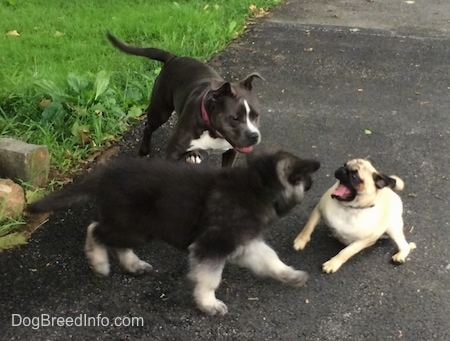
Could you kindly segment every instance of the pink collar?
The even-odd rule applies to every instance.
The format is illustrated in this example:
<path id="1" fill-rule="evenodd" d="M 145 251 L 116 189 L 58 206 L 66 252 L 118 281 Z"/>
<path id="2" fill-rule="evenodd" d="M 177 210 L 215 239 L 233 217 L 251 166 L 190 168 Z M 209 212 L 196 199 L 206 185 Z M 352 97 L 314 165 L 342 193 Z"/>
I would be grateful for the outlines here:
<path id="1" fill-rule="evenodd" d="M 204 103 L 204 99 L 203 97 L 201 104 L 201 114 L 202 118 L 208 127 L 211 135 L 214 138 L 223 138 L 223 136 L 217 131 L 212 128 L 210 122 L 209 116 L 206 110 Z"/>
<path id="2" fill-rule="evenodd" d="M 201 114 L 203 119 L 208 126 L 209 128 L 210 126 L 210 120 L 204 104 L 204 99 L 203 97 L 201 104 Z"/>

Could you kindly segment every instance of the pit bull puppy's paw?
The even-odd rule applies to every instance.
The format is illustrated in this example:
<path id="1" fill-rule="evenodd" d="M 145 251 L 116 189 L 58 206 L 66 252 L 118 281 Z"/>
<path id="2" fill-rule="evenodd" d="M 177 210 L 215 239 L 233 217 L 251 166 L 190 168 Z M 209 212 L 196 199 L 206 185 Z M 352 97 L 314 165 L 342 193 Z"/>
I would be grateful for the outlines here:
<path id="1" fill-rule="evenodd" d="M 326 273 L 333 273 L 337 271 L 343 264 L 338 258 L 334 257 L 329 260 L 322 265 L 322 270 Z"/>
<path id="2" fill-rule="evenodd" d="M 216 299 L 209 301 L 197 302 L 197 305 L 200 310 L 207 314 L 212 316 L 217 315 L 224 315 L 228 313 L 228 309 L 224 302 L 220 300 Z"/>
<path id="3" fill-rule="evenodd" d="M 295 240 L 294 239 L 294 244 L 293 246 L 295 250 L 303 250 L 306 246 L 306 245 L 310 240 L 310 238 L 302 235 L 303 234 L 299 234 Z"/>
<path id="4" fill-rule="evenodd" d="M 200 164 L 202 161 L 203 160 L 201 155 L 199 153 L 193 152 L 191 153 L 189 153 L 186 158 L 186 162 L 192 164 Z"/>
<path id="5" fill-rule="evenodd" d="M 410 252 L 410 250 L 412 250 L 416 248 L 416 244 L 414 243 L 409 243 L 409 248 L 404 250 L 400 250 L 399 252 L 392 256 L 392 261 L 396 263 L 403 263 L 405 262 L 407 257 Z"/>

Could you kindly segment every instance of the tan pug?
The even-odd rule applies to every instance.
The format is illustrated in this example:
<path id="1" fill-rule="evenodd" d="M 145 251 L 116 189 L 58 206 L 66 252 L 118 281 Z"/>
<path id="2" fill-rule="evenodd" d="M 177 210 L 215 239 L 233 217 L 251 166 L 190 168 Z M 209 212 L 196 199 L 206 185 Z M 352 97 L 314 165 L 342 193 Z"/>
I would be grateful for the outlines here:
<path id="1" fill-rule="evenodd" d="M 399 250 L 391 259 L 397 263 L 404 263 L 411 249 L 416 247 L 414 243 L 408 243 L 405 238 L 403 230 L 403 220 L 402 216 L 403 206 L 400 197 L 393 190 L 403 190 L 404 182 L 396 176 L 387 176 L 378 172 L 369 161 L 362 159 L 355 159 L 348 162 L 342 167 L 336 170 L 335 177 L 339 180 L 322 197 L 313 211 L 309 220 L 294 242 L 294 246 L 296 250 L 304 249 L 310 238 L 314 229 L 322 217 L 330 228 L 332 233 L 336 238 L 347 246 L 336 255 L 322 265 L 323 272 L 334 273 L 350 258 L 362 250 L 374 244 L 379 238 L 387 236 L 393 239 Z"/>

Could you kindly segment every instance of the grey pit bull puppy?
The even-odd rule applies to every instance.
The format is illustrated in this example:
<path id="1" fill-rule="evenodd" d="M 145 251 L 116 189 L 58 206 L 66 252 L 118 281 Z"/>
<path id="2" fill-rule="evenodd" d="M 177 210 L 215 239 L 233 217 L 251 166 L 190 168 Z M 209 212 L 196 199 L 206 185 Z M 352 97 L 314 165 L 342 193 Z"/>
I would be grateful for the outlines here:
<path id="1" fill-rule="evenodd" d="M 200 163 L 202 159 L 200 151 L 222 153 L 222 166 L 232 166 L 237 156 L 237 152 L 248 153 L 252 151 L 254 146 L 261 142 L 261 134 L 259 128 L 258 100 L 252 90 L 252 82 L 255 77 L 263 79 L 258 73 L 252 73 L 244 79 L 238 82 L 227 82 L 216 71 L 206 64 L 189 57 L 180 57 L 162 49 L 154 48 L 146 48 L 127 45 L 108 33 L 107 37 L 114 46 L 125 53 L 149 58 L 165 63 L 155 82 L 151 96 L 150 104 L 147 110 L 147 121 L 138 155 L 144 156 L 150 153 L 152 133 L 169 119 L 174 110 L 178 116 L 178 123 L 168 144 L 166 152 L 166 159 L 174 161 L 185 160 L 190 163 Z"/>

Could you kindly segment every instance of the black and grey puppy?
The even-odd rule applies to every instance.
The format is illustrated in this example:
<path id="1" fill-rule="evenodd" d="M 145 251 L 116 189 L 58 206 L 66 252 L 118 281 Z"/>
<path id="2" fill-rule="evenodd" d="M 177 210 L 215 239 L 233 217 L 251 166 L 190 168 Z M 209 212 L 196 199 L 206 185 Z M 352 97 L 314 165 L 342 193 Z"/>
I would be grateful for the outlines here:
<path id="1" fill-rule="evenodd" d="M 150 153 L 152 133 L 169 119 L 174 110 L 178 116 L 178 121 L 166 151 L 166 156 L 168 160 L 177 161 L 183 159 L 190 163 L 201 163 L 201 151 L 211 151 L 222 154 L 222 166 L 232 166 L 235 160 L 237 152 L 248 153 L 261 141 L 261 134 L 259 128 L 258 99 L 252 91 L 252 82 L 255 77 L 262 78 L 258 73 L 252 73 L 244 79 L 238 82 L 227 82 L 210 66 L 194 58 L 177 56 L 163 49 L 133 46 L 125 44 L 109 33 L 108 40 L 116 47 L 125 53 L 144 57 L 159 61 L 163 63 L 162 69 L 156 80 L 152 91 L 151 100 L 147 110 L 147 121 L 138 155 L 144 156 Z"/>
<path id="2" fill-rule="evenodd" d="M 259 275 L 271 277 L 282 282 L 295 286 L 302 286 L 309 277 L 306 272 L 293 269 L 282 262 L 274 251 L 263 241 L 263 233 L 270 225 L 301 202 L 305 191 L 309 190 L 312 184 L 311 176 L 320 166 L 319 161 L 302 159 L 284 151 L 248 155 L 248 167 L 214 169 L 160 160 L 129 159 L 113 161 L 91 173 L 81 182 L 65 188 L 29 205 L 27 211 L 33 213 L 65 209 L 92 200 L 96 201 L 99 212 L 98 219 L 88 226 L 85 251 L 93 269 L 98 275 L 107 276 L 110 270 L 107 247 L 114 249 L 122 266 L 131 273 L 141 273 L 151 270 L 151 265 L 139 259 L 130 248 L 139 246 L 152 239 L 160 239 L 178 248 L 189 251 L 190 277 L 194 284 L 194 299 L 200 309 L 210 315 L 227 314 L 227 306 L 214 295 L 221 280 L 222 271 L 227 261 L 249 268 Z"/>

